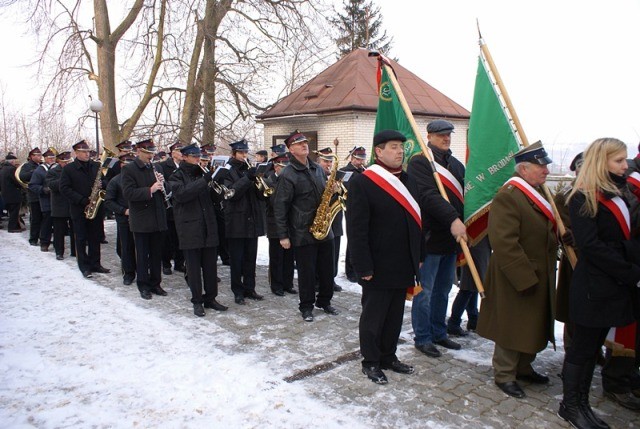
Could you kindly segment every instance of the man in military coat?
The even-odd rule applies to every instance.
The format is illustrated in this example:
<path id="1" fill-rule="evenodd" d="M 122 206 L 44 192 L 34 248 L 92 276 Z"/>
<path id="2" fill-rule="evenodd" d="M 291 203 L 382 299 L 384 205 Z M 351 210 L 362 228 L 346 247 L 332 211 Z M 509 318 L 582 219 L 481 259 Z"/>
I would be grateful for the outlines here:
<path id="1" fill-rule="evenodd" d="M 554 342 L 555 271 L 557 258 L 557 246 L 555 220 L 549 203 L 544 197 L 540 187 L 544 184 L 549 173 L 547 166 L 552 161 L 538 141 L 515 154 L 516 173 L 498 192 L 493 200 L 488 223 L 488 234 L 493 251 L 485 281 L 486 298 L 482 301 L 477 330 L 479 335 L 495 342 L 493 360 L 494 376 L 496 385 L 507 394 L 517 398 L 525 397 L 525 393 L 516 380 L 539 384 L 548 383 L 549 378 L 536 372 L 531 365 L 537 353 L 545 349 L 549 341 Z"/>

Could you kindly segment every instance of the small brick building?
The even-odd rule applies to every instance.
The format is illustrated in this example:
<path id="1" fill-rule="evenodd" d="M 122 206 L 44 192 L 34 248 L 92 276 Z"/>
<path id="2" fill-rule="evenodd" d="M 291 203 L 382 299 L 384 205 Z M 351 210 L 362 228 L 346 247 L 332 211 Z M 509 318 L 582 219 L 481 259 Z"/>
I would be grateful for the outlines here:
<path id="1" fill-rule="evenodd" d="M 362 146 L 370 150 L 374 131 L 378 101 L 376 74 L 377 60 L 369 56 L 366 49 L 356 49 L 322 72 L 262 114 L 257 116 L 257 121 L 264 126 L 264 147 L 268 148 L 283 141 L 293 130 L 299 130 L 309 138 L 311 151 L 329 146 L 336 149 L 342 166 L 350 148 Z M 417 124 L 426 142 L 426 124 L 435 118 L 445 118 L 457 127 L 452 137 L 452 150 L 458 159 L 465 160 L 466 140 L 470 112 L 428 84 L 396 62 L 391 61 L 404 95 L 412 111 Z"/>

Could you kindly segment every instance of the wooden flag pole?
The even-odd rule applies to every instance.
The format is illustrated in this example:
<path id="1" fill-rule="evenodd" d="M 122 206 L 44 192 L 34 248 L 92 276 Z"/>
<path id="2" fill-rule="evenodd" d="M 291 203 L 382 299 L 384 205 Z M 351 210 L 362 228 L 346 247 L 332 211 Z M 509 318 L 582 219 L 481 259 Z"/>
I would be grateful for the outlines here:
<path id="1" fill-rule="evenodd" d="M 523 131 L 523 128 L 500 76 L 494 63 L 488 48 L 481 36 L 479 42 L 485 60 L 486 60 L 494 77 L 495 81 L 499 88 L 506 105 L 506 109 L 514 122 L 515 127 L 524 147 L 529 146 L 529 142 Z M 544 183 L 542 187 L 544 193 L 553 210 L 560 237 L 565 234 L 566 229 L 550 191 Z M 570 246 L 563 245 L 564 252 L 573 268 L 575 268 L 577 257 L 574 249 Z"/>
<path id="2" fill-rule="evenodd" d="M 412 113 L 405 98 L 393 71 L 389 65 L 384 61 L 383 57 L 379 56 L 378 60 L 387 73 L 397 95 L 399 100 L 419 143 L 423 153 L 431 165 L 434 178 L 441 196 L 448 202 L 450 202 L 435 166 L 433 158 L 429 149 L 426 145 L 418 128 Z M 463 238 L 459 242 L 473 278 L 476 286 L 481 298 L 485 298 L 485 293 L 483 285 L 472 257 L 469 250 L 467 243 Z"/>

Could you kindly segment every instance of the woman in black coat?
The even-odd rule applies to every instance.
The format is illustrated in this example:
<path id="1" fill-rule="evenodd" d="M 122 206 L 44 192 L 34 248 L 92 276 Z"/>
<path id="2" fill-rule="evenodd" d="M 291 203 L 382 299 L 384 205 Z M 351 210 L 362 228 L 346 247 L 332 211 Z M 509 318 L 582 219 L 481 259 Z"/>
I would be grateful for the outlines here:
<path id="1" fill-rule="evenodd" d="M 563 397 L 558 414 L 577 428 L 602 428 L 609 427 L 590 408 L 588 398 L 597 352 L 603 345 L 611 327 L 626 327 L 635 321 L 634 309 L 640 277 L 639 252 L 636 240 L 630 237 L 631 226 L 629 204 L 622 191 L 626 186 L 627 152 L 625 143 L 611 137 L 594 141 L 584 153 L 584 164 L 576 180 L 575 186 L 568 199 L 572 228 L 580 258 L 577 263 L 570 287 L 570 319 L 576 324 L 572 347 L 566 352 L 563 369 Z"/>

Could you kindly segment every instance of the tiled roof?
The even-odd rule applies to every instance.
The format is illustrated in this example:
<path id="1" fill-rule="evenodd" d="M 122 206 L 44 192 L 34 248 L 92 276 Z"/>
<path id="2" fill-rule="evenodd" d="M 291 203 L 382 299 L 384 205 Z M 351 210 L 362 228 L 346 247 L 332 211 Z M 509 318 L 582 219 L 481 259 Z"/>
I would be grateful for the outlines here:
<path id="1" fill-rule="evenodd" d="M 369 57 L 367 49 L 356 49 L 322 72 L 295 91 L 278 102 L 270 109 L 256 117 L 260 119 L 266 119 L 297 115 L 330 113 L 356 110 L 373 112 L 377 111 L 378 99 L 376 77 L 377 58 Z M 469 118 L 470 112 L 391 59 L 392 64 L 405 97 L 414 115 L 420 115 L 456 118 Z"/>

